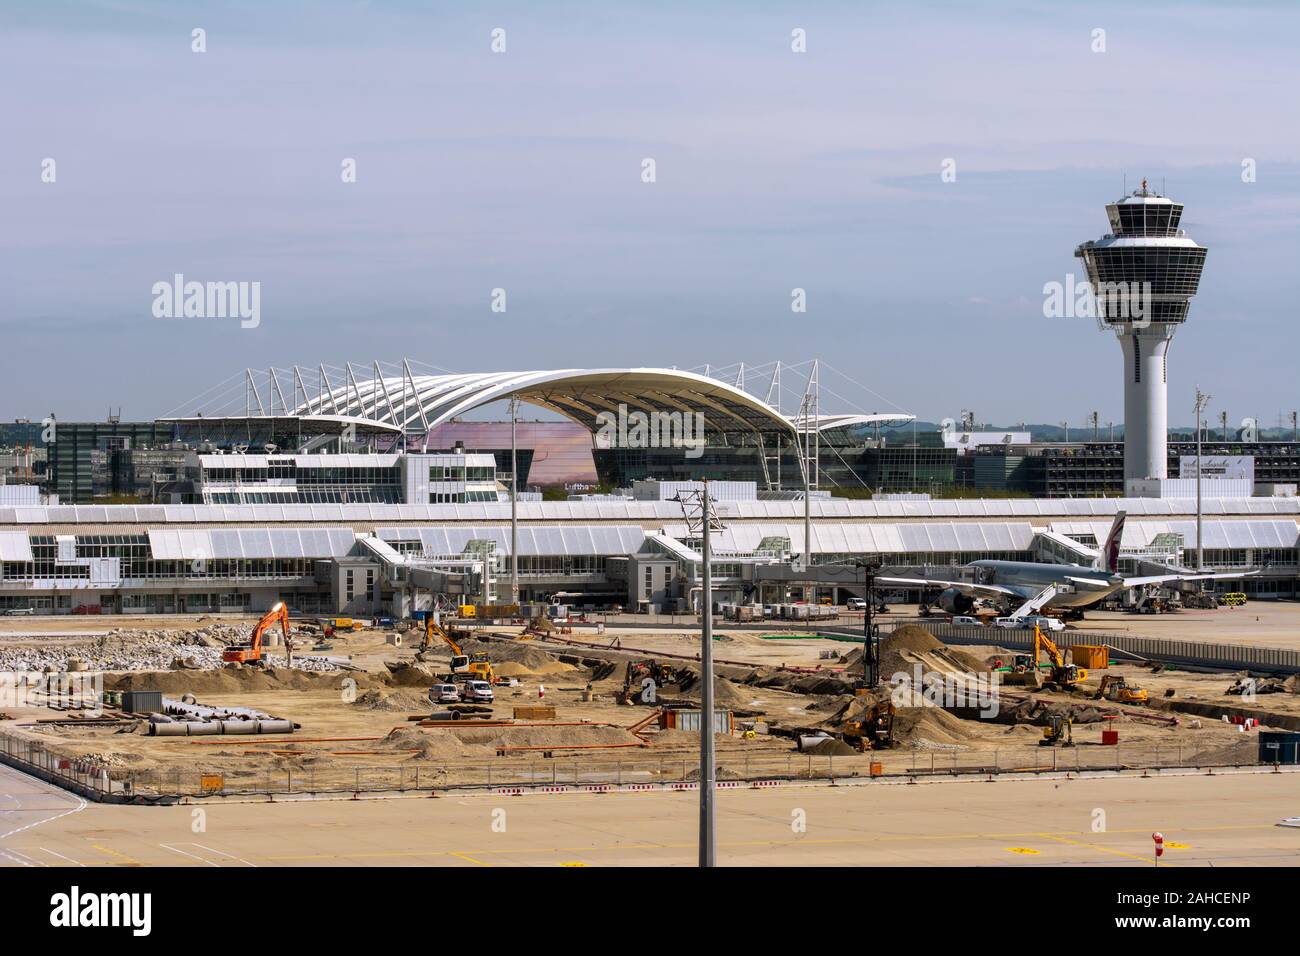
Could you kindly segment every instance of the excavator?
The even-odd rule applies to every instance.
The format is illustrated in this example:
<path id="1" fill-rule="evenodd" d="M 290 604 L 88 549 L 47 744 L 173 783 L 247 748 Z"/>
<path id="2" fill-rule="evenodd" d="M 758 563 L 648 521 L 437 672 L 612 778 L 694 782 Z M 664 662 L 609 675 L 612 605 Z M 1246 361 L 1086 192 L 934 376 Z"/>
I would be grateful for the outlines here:
<path id="1" fill-rule="evenodd" d="M 846 721 L 841 728 L 842 737 L 845 743 L 860 751 L 894 748 L 896 743 L 892 731 L 896 708 L 892 701 L 885 698 L 860 715 L 855 719 Z"/>
<path id="2" fill-rule="evenodd" d="M 1146 704 L 1150 698 L 1146 689 L 1127 681 L 1124 677 L 1108 674 L 1102 680 L 1094 699 L 1104 699 L 1123 704 Z"/>
<path id="3" fill-rule="evenodd" d="M 255 627 L 248 644 L 232 645 L 225 648 L 222 657 L 223 662 L 247 664 L 260 667 L 265 665 L 263 654 L 263 635 L 278 622 L 283 633 L 288 664 L 292 667 L 293 649 L 288 612 L 283 602 L 277 602 L 261 619 Z"/>
<path id="4" fill-rule="evenodd" d="M 1042 632 L 1039 626 L 1035 624 L 1032 654 L 1016 654 L 1012 671 L 1008 677 L 1007 684 L 1039 688 L 1071 690 L 1087 679 L 1088 671 L 1073 664 L 1066 664 L 1061 650 L 1052 639 Z M 1045 650 L 1051 663 L 1046 682 L 1038 666 L 1041 654 Z"/>
<path id="5" fill-rule="evenodd" d="M 1048 713 L 1046 718 L 1047 722 L 1043 729 L 1043 736 L 1039 742 L 1039 746 L 1074 746 L 1072 735 L 1072 719 L 1059 712 Z"/>
<path id="6" fill-rule="evenodd" d="M 489 658 L 484 654 L 468 655 L 448 631 L 441 626 L 434 611 L 425 616 L 425 634 L 419 646 L 417 656 L 428 650 L 434 642 L 435 636 L 439 637 L 452 648 L 451 669 L 450 676 L 452 680 L 483 680 L 490 684 L 495 683 L 495 675 Z"/>

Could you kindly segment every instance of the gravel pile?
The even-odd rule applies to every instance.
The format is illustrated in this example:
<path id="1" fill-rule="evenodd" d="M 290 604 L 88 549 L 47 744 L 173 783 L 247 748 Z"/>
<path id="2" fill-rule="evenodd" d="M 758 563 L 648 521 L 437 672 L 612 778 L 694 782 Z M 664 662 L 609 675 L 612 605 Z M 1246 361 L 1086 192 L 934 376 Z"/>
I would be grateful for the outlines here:
<path id="1" fill-rule="evenodd" d="M 81 660 L 88 671 L 160 671 L 180 669 L 210 670 L 223 667 L 222 650 L 228 644 L 246 642 L 249 638 L 249 628 L 214 623 L 194 631 L 169 630 L 141 631 L 116 630 L 83 642 L 61 643 L 56 647 L 29 646 L 0 649 L 0 672 L 66 670 L 70 659 Z M 329 661 L 302 656 L 306 648 L 307 635 L 294 634 L 295 643 L 299 643 L 299 652 L 295 654 L 293 669 L 319 673 L 336 671 L 340 668 Z M 284 653 L 264 650 L 264 656 L 272 666 L 286 667 Z"/>

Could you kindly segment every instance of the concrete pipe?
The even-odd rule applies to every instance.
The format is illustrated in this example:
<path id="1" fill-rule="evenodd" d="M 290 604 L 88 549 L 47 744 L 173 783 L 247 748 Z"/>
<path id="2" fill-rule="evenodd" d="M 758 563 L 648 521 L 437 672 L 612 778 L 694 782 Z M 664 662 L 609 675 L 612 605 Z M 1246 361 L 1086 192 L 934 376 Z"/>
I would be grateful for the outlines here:
<path id="1" fill-rule="evenodd" d="M 185 725 L 190 736 L 196 736 L 217 735 L 221 734 L 222 730 L 220 723 L 213 721 L 187 721 Z"/>
<path id="2" fill-rule="evenodd" d="M 173 723 L 150 723 L 150 734 L 154 736 L 183 736 L 187 735 L 187 726 L 182 723 L 171 722 Z"/>
<path id="3" fill-rule="evenodd" d="M 287 733 L 292 733 L 294 729 L 292 721 L 281 719 L 271 719 L 257 721 L 258 728 L 258 732 L 265 734 L 272 733 L 276 734 Z"/>
<path id="4" fill-rule="evenodd" d="M 229 735 L 252 735 L 257 733 L 257 721 L 224 720 L 219 723 L 222 728 L 222 733 Z"/>

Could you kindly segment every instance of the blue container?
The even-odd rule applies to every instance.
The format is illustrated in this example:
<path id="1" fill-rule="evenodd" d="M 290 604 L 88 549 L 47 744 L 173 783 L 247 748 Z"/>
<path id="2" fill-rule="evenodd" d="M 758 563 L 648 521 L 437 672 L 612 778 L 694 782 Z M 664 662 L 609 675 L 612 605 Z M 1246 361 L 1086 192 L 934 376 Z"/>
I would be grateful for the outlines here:
<path id="1" fill-rule="evenodd" d="M 1300 732 L 1276 732 L 1264 731 L 1259 733 L 1259 762 L 1267 764 L 1300 764 Z"/>

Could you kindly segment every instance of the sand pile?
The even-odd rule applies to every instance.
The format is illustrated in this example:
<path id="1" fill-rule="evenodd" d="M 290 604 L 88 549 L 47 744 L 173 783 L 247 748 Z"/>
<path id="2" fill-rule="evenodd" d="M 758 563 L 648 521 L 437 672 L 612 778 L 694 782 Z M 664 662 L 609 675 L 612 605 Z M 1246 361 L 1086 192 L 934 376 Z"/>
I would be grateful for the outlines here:
<path id="1" fill-rule="evenodd" d="M 966 722 L 937 707 L 909 707 L 897 709 L 892 730 L 895 739 L 907 745 L 924 747 L 928 745 L 963 746 L 976 737 L 967 726 Z"/>
<path id="2" fill-rule="evenodd" d="M 340 689 L 344 686 L 344 680 L 350 677 L 360 685 L 368 683 L 363 674 L 347 675 L 340 673 L 310 673 L 295 669 L 234 667 L 207 671 L 182 670 L 178 671 L 138 672 L 116 675 L 105 675 L 104 683 L 107 689 L 121 691 L 156 690 L 168 695 L 179 695 L 187 692 L 196 694 L 237 694 L 250 691 L 301 690 L 306 691 Z"/>
<path id="3" fill-rule="evenodd" d="M 417 751 L 411 756 L 415 759 L 452 760 L 469 756 L 474 754 L 474 748 L 468 747 L 454 735 L 442 730 L 424 731 L 413 728 L 399 728 L 390 732 L 387 736 L 373 744 L 372 749 L 388 751 Z"/>
<path id="4" fill-rule="evenodd" d="M 353 702 L 353 706 L 359 709 L 387 712 L 398 712 L 412 714 L 430 712 L 431 705 L 426 695 L 411 691 L 386 691 L 375 687 L 364 692 Z"/>
<path id="5" fill-rule="evenodd" d="M 743 691 L 740 686 L 728 679 L 714 676 L 714 706 L 719 709 L 748 706 L 752 698 L 752 694 Z M 697 701 L 701 699 L 702 682 L 697 671 L 689 671 L 691 678 L 690 683 L 684 686 L 680 696 L 684 698 Z"/>
<path id="6" fill-rule="evenodd" d="M 549 660 L 539 665 L 529 665 L 522 662 L 514 661 L 493 662 L 493 669 L 496 675 L 506 677 L 524 678 L 542 676 L 551 676 L 575 672 L 579 669 L 569 664 L 553 660 Z"/>

